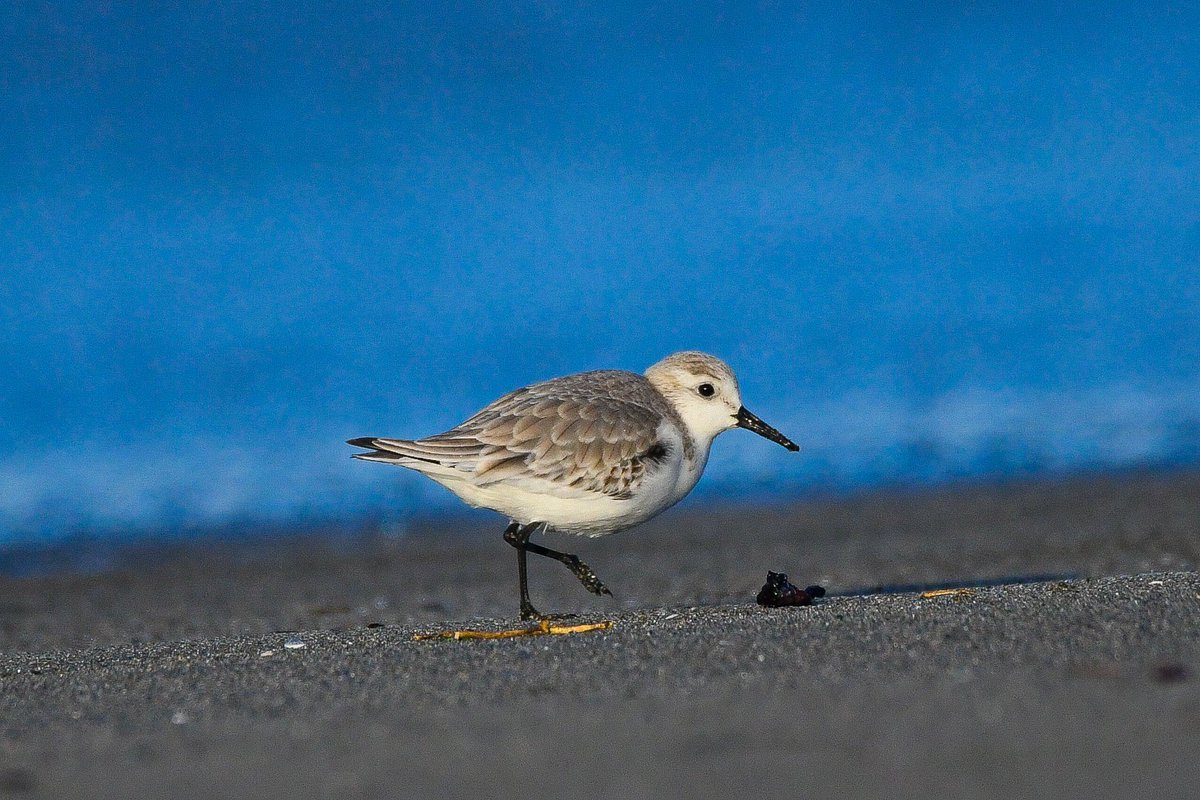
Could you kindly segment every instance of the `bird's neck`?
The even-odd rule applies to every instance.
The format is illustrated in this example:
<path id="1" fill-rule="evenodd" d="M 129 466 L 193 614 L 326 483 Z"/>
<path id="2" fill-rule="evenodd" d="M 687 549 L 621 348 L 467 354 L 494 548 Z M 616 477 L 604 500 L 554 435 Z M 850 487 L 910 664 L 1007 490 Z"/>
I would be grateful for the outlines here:
<path id="1" fill-rule="evenodd" d="M 689 491 L 698 481 L 706 466 L 714 437 L 708 436 L 695 436 L 686 431 L 681 474 L 681 483 L 687 485 Z"/>

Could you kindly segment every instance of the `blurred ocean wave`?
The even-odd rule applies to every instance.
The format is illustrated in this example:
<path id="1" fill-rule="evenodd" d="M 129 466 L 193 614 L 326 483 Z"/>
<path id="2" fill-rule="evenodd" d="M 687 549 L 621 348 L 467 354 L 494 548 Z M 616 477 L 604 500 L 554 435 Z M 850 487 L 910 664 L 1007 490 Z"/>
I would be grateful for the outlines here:
<path id="1" fill-rule="evenodd" d="M 414 474 L 351 461 L 343 439 L 368 434 L 423 436 L 449 427 L 503 392 L 532 381 L 595 367 L 641 370 L 673 350 L 701 349 L 723 357 L 737 370 L 748 406 L 804 446 L 795 456 L 741 431 L 721 438 L 697 498 L 790 498 L 810 491 L 1200 462 L 1200 149 L 1197 145 L 1200 12 L 1178 4 L 1102 3 L 988 9 L 964 4 L 607 4 L 588 7 L 470 2 L 303 5 L 282 16 L 245 4 L 59 4 L 18 4 L 0 19 L 0 399 L 0 543 L 58 541 L 77 532 L 110 538 L 374 517 L 399 527 L 408 516 L 457 508 L 446 491 Z"/>
<path id="2" fill-rule="evenodd" d="M 723 490 L 735 492 L 734 480 L 768 486 L 780 480 L 800 489 L 826 488 L 838 490 L 893 484 L 931 484 L 965 478 L 1002 478 L 1148 467 L 1169 467 L 1200 463 L 1200 384 L 1165 385 L 1151 389 L 1122 385 L 1074 391 L 1034 391 L 967 389 L 949 392 L 922 404 L 864 394 L 786 414 L 787 428 L 802 445 L 799 474 L 781 471 L 779 464 L 747 442 L 738 442 L 734 463 L 725 465 L 718 480 Z"/>
<path id="3" fill-rule="evenodd" d="M 802 444 L 801 452 L 793 456 L 745 432 L 733 431 L 717 439 L 707 471 L 694 495 L 699 501 L 748 500 L 788 501 L 814 492 L 841 491 L 897 484 L 929 484 L 968 478 L 1001 478 L 1142 467 L 1166 468 L 1200 463 L 1200 385 L 1199 381 L 1148 388 L 1123 385 L 1073 392 L 962 389 L 919 404 L 864 393 L 790 409 L 776 402 L 760 413 Z M 342 440 L 357 431 L 325 430 L 280 446 L 214 430 L 208 436 L 112 448 L 50 446 L 0 460 L 0 545 L 48 543 L 80 534 L 114 538 L 184 537 L 199 531 L 373 520 L 398 525 L 410 517 L 462 512 L 461 502 L 439 486 L 409 471 L 352 461 Z"/>

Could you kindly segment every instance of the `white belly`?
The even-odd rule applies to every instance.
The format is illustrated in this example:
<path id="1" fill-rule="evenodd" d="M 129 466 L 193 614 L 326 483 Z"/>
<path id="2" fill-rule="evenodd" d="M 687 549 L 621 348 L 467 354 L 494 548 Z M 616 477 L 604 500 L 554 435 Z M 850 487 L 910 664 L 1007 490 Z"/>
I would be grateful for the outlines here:
<path id="1" fill-rule="evenodd" d="M 678 502 L 692 490 L 702 473 L 708 456 L 708 447 L 698 448 L 691 462 L 684 459 L 682 441 L 672 441 L 668 460 L 648 471 L 631 496 L 623 499 L 596 492 L 564 492 L 563 487 L 535 479 L 519 479 L 480 486 L 471 482 L 465 473 L 436 474 L 426 470 L 427 475 L 440 483 L 470 505 L 494 510 L 522 524 L 542 522 L 559 531 L 589 536 L 600 536 L 626 529 L 649 519 Z"/>

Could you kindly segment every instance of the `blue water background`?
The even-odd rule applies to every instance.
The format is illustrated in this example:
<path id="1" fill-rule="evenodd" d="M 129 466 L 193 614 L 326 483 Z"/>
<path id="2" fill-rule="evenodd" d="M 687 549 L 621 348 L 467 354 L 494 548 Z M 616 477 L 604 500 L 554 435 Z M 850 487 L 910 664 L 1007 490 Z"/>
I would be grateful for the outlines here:
<path id="1" fill-rule="evenodd" d="M 691 3 L 672 9 L 620 3 L 205 4 L 15 2 L 0 19 L 0 543 L 44 541 L 83 531 L 100 535 L 435 512 L 457 501 L 415 474 L 351 460 L 344 439 L 359 435 L 421 436 L 447 428 L 506 390 L 530 381 L 593 367 L 644 368 L 672 350 L 697 348 L 724 356 L 740 375 L 746 404 L 804 446 L 798 456 L 740 430 L 718 440 L 700 496 L 786 499 L 809 491 L 1200 462 L 1200 15 L 1193 4 L 851 4 Z"/>

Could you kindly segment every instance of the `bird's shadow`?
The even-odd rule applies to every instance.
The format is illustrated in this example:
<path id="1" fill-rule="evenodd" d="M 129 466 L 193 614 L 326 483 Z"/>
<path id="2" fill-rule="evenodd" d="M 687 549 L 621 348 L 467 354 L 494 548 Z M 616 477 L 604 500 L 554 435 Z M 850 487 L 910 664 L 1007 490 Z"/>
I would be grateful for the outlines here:
<path id="1" fill-rule="evenodd" d="M 993 578 L 955 581 L 883 584 L 870 587 L 849 589 L 840 591 L 828 592 L 825 597 L 859 597 L 882 594 L 903 594 L 933 591 L 975 588 L 985 588 L 1009 585 L 1035 584 L 1077 579 L 1085 576 L 1079 573 L 1059 572 L 1061 573 L 1039 573 L 1004 576 Z"/>

